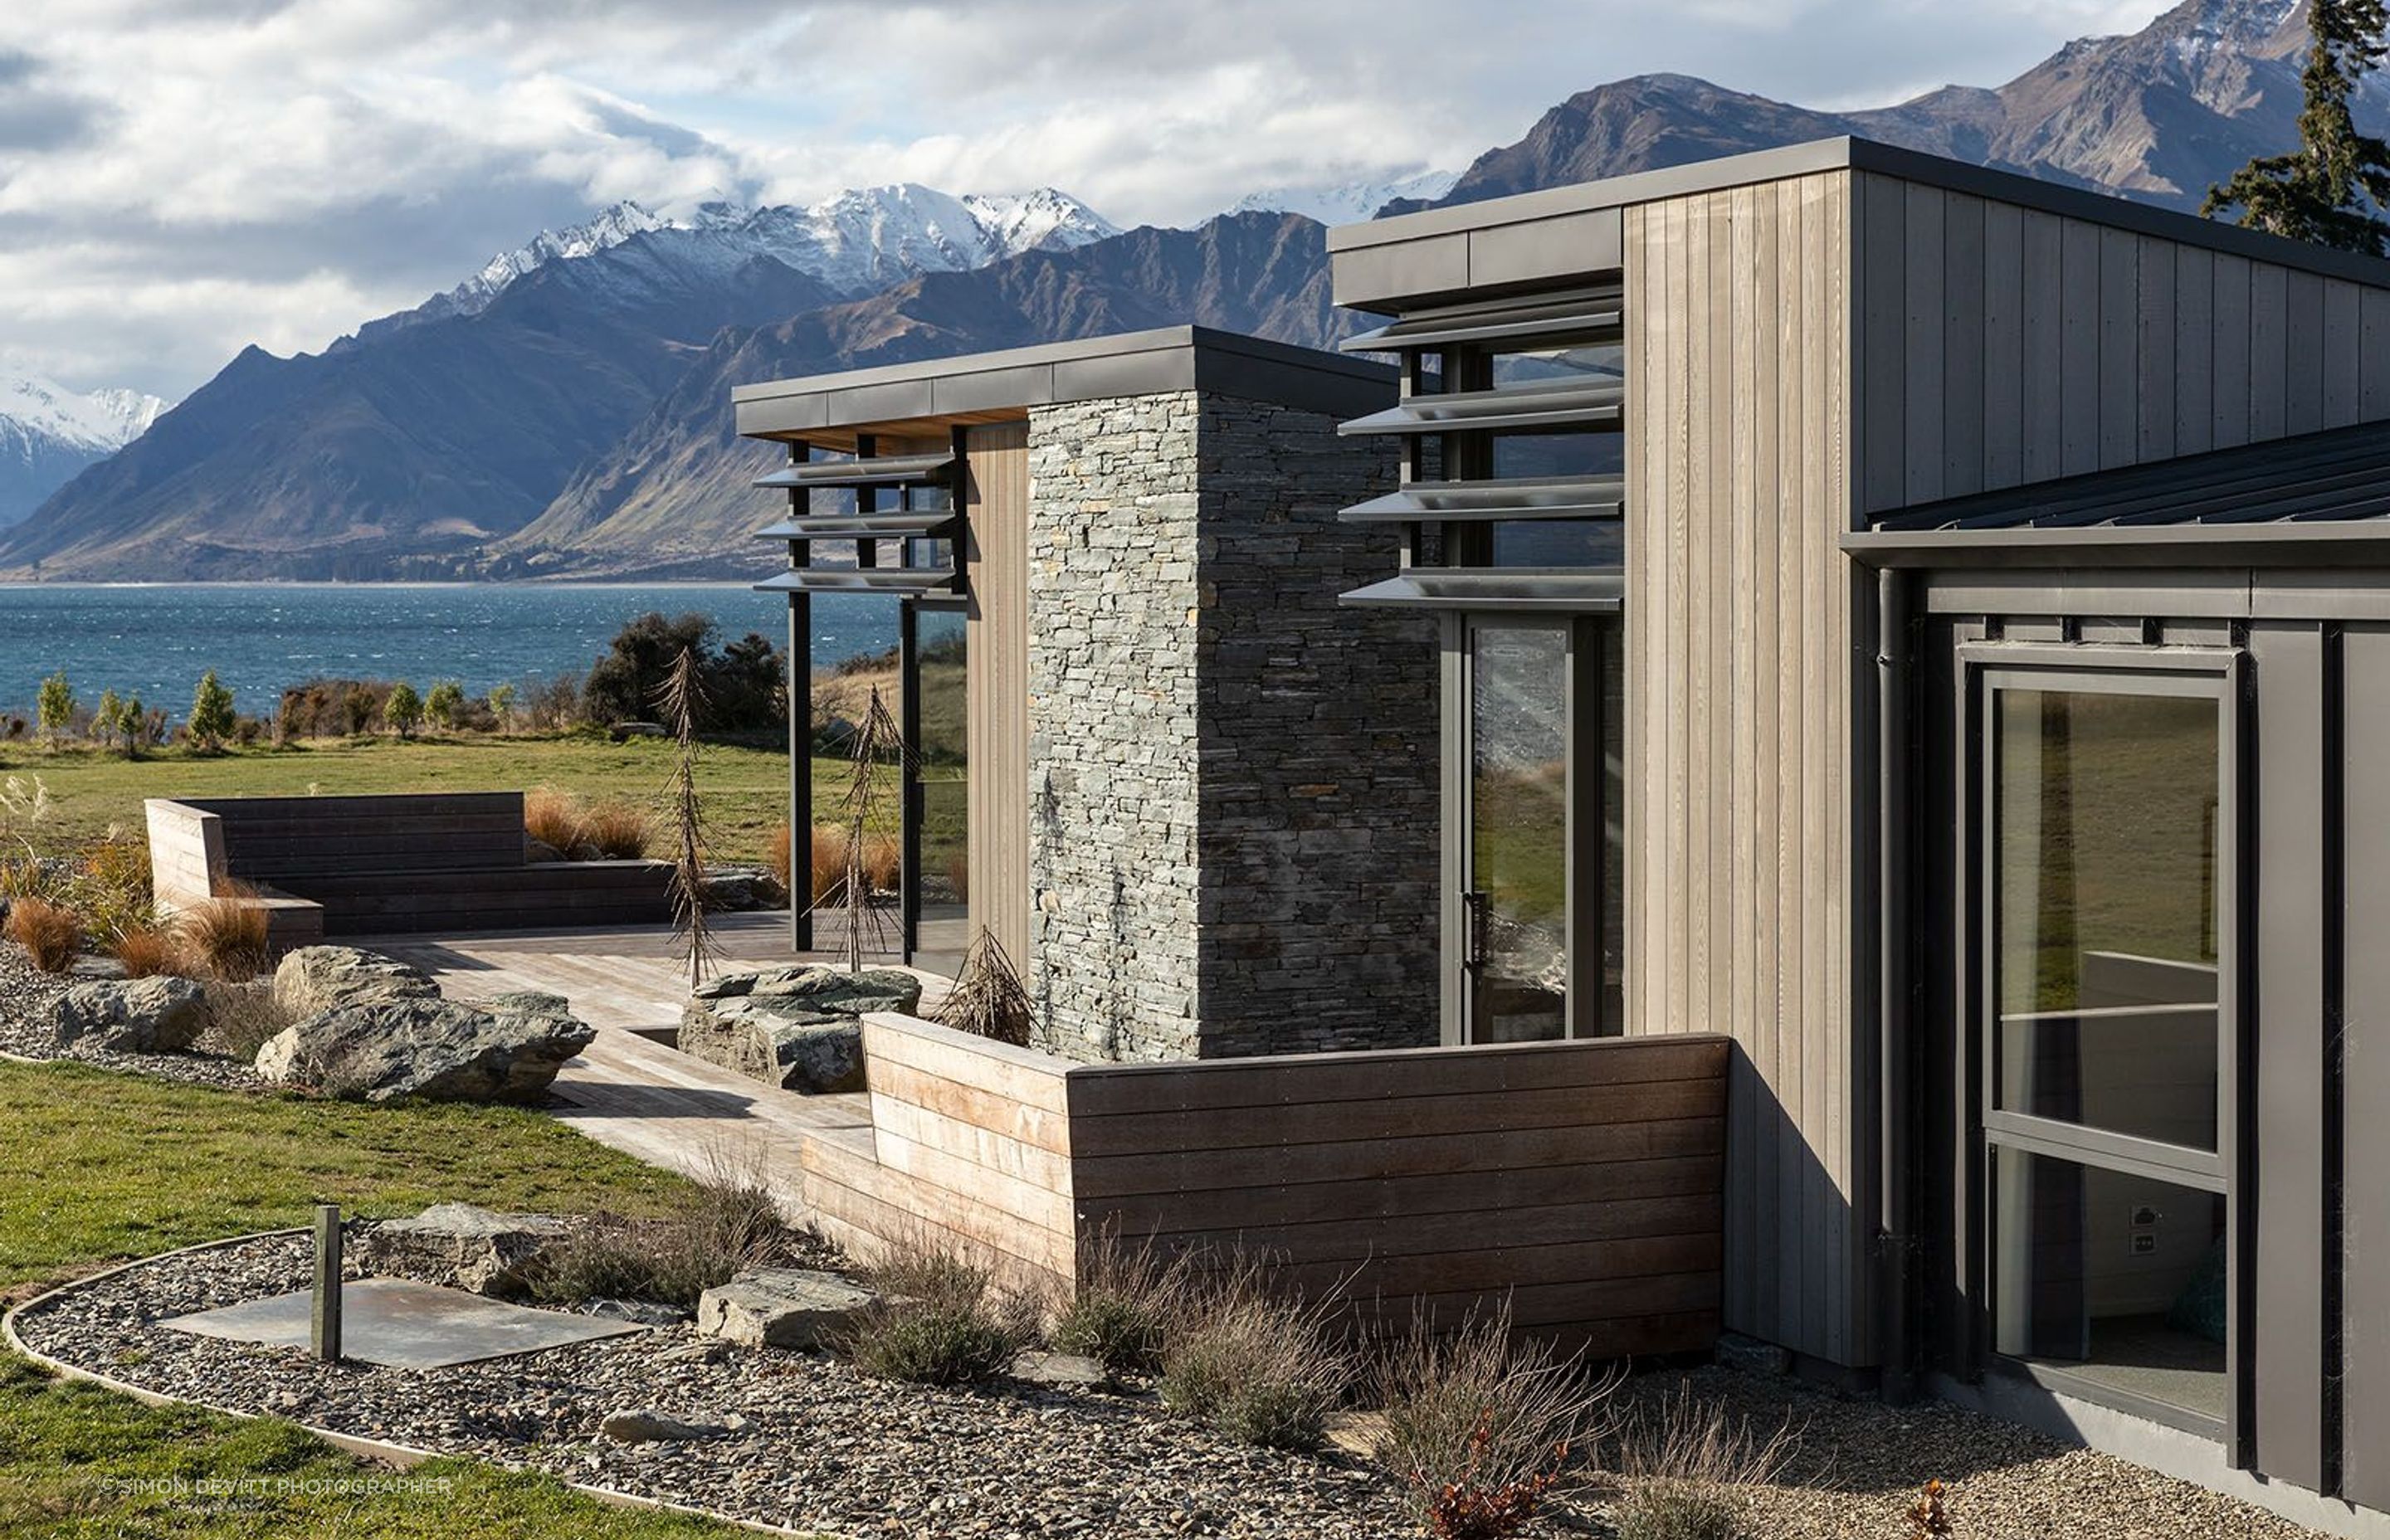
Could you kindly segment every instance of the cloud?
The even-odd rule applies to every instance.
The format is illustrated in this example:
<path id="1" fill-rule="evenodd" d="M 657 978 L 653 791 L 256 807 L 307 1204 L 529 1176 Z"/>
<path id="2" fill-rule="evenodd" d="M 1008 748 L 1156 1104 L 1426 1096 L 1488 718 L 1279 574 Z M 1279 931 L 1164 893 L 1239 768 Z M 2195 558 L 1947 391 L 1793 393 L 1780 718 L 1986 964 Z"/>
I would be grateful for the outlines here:
<path id="1" fill-rule="evenodd" d="M 39 367 L 71 384 L 186 391 L 247 344 L 307 350 L 453 284 L 495 252 L 625 197 L 671 212 L 722 195 L 809 202 L 844 186 L 911 179 L 957 191 L 1065 186 L 1121 224 L 1192 222 L 1256 186 L 1372 178 L 1462 165 L 1577 89 L 1643 71 L 1693 71 L 1737 88 L 1836 108 L 1882 103 L 1950 78 L 1992 84 L 2030 65 L 2067 35 L 2145 25 L 2157 0 L 1496 0 L 1462 13 L 1441 0 L 829 0 L 796 7 L 753 0 L 556 0 L 533 8 L 472 0 L 19 0 L 0 7 L 0 361 Z"/>

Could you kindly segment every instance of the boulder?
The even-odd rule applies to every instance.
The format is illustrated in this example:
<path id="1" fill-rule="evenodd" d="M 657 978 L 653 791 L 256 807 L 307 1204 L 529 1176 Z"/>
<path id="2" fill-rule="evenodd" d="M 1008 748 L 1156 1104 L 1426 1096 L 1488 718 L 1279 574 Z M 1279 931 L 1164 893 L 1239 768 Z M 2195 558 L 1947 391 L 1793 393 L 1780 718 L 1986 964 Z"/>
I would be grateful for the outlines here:
<path id="1" fill-rule="evenodd" d="M 625 1409 L 608 1414 L 601 1421 L 599 1432 L 604 1436 L 620 1443 L 686 1442 L 720 1436 L 735 1430 L 730 1425 L 720 1423 L 692 1423 L 647 1409 Z"/>
<path id="2" fill-rule="evenodd" d="M 200 984 L 180 978 L 160 977 L 128 981 L 95 982 L 76 984 L 57 1001 L 52 1020 L 61 1046 L 79 1045 L 112 1052 L 137 1053 L 180 1052 L 189 1049 L 209 1020 L 206 995 Z"/>
<path id="3" fill-rule="evenodd" d="M 495 1212 L 455 1201 L 432 1206 L 415 1218 L 387 1221 L 362 1233 L 352 1251 L 364 1273 L 405 1277 L 504 1298 L 518 1298 L 528 1291 L 529 1270 L 571 1236 L 572 1226 L 563 1220 L 543 1215 Z"/>
<path id="4" fill-rule="evenodd" d="M 301 1021 L 267 1041 L 256 1055 L 255 1067 L 270 1083 L 311 1085 L 344 1099 L 385 1102 L 411 1097 L 430 1100 L 536 1104 L 563 1065 L 594 1040 L 595 1030 L 559 1009 L 483 1008 L 431 998 L 403 998 L 339 1007 Z"/>
<path id="5" fill-rule="evenodd" d="M 525 861 L 527 865 L 556 864 L 569 859 L 565 853 L 537 838 L 527 834 L 525 841 Z"/>
<path id="6" fill-rule="evenodd" d="M 690 1318 L 690 1312 L 678 1306 L 653 1301 L 598 1298 L 586 1301 L 579 1308 L 579 1313 L 597 1318 L 619 1321 L 652 1328 L 675 1326 Z"/>
<path id="7" fill-rule="evenodd" d="M 1052 1387 L 1082 1389 L 1105 1387 L 1111 1379 L 1100 1361 L 1086 1355 L 1027 1349 L 1016 1354 L 1008 1369 L 1010 1377 L 1018 1380 Z"/>
<path id="8" fill-rule="evenodd" d="M 820 1346 L 847 1331 L 859 1313 L 875 1303 L 878 1297 L 870 1290 L 835 1274 L 799 1269 L 771 1268 L 741 1272 L 727 1283 L 702 1292 L 694 1327 L 700 1334 L 743 1346 L 802 1349 Z"/>
<path id="9" fill-rule="evenodd" d="M 707 906 L 717 911 L 742 912 L 781 907 L 786 902 L 786 890 L 773 873 L 760 868 L 747 867 L 709 868 L 704 879 Z"/>
<path id="10" fill-rule="evenodd" d="M 923 986 L 918 976 L 899 969 L 867 969 L 853 975 L 837 969 L 818 967 L 803 969 L 784 968 L 761 975 L 748 993 L 752 997 L 787 999 L 815 1010 L 854 1016 L 873 1012 L 912 1013 L 919 1005 Z"/>
<path id="11" fill-rule="evenodd" d="M 711 1002 L 694 1002 L 685 1009 L 675 1044 L 682 1051 L 770 1084 L 808 1094 L 863 1090 L 865 1075 L 860 1022 L 854 1017 L 818 1010 L 793 999 L 746 996 Z"/>
<path id="12" fill-rule="evenodd" d="M 296 949 L 283 957 L 273 979 L 276 1003 L 294 1020 L 313 1017 L 339 1007 L 405 1000 L 437 999 L 440 994 L 434 981 L 418 969 L 395 960 L 353 947 L 326 945 Z"/>

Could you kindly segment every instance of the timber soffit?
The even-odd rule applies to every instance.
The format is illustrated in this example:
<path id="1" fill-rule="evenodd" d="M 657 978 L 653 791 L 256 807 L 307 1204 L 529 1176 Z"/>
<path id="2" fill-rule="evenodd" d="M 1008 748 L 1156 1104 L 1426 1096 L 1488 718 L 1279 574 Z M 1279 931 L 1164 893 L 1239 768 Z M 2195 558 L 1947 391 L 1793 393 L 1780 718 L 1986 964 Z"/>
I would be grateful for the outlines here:
<path id="1" fill-rule="evenodd" d="M 1384 406 L 1395 397 L 1396 371 L 1383 364 L 1196 326 L 1184 326 L 737 387 L 732 393 L 738 430 L 748 437 L 797 438 L 811 432 L 895 428 L 935 432 L 949 421 L 977 415 L 1020 415 L 1031 406 L 1197 389 L 1347 417 Z"/>
<path id="2" fill-rule="evenodd" d="M 1548 284 L 1612 269 L 1619 264 L 1618 212 L 1630 205 L 1840 170 L 1868 172 L 2382 288 L 2390 288 L 2390 261 L 2336 251 L 2140 202 L 1854 137 L 1843 136 L 1331 228 L 1326 241 L 1334 263 L 1336 303 L 1358 308 L 1404 310 L 1445 295 L 1531 281 Z"/>

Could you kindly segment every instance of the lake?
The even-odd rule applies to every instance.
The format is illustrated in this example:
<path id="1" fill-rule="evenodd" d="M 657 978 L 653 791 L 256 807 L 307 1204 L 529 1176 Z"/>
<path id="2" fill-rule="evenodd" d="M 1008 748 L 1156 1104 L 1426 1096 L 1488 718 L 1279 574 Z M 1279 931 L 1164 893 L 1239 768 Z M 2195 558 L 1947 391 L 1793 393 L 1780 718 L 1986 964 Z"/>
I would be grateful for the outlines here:
<path id="1" fill-rule="evenodd" d="M 0 712 L 31 717 L 41 679 L 64 671 L 85 705 L 109 687 L 180 717 L 187 712 L 199 675 L 214 668 L 246 714 L 271 715 L 284 688 L 314 676 L 405 679 L 423 690 L 439 679 L 456 679 L 470 693 L 590 667 L 627 619 L 647 611 L 707 614 L 726 641 L 754 631 L 785 643 L 786 599 L 739 584 L 0 584 Z M 816 665 L 896 645 L 896 602 L 882 596 L 833 596 L 814 605 Z"/>

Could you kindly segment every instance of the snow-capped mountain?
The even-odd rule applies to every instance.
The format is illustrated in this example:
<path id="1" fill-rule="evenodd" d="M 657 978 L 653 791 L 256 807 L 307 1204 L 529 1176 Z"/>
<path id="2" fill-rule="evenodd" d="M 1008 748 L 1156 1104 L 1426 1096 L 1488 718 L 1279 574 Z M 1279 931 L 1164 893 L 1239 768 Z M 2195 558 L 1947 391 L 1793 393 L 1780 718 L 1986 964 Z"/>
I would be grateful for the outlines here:
<path id="1" fill-rule="evenodd" d="M 27 374 L 0 374 L 0 529 L 19 522 L 54 491 L 84 468 L 114 453 L 146 430 L 170 404 L 156 397 L 117 388 L 79 394 L 47 379 Z"/>
<path id="2" fill-rule="evenodd" d="M 681 272 L 733 273 L 760 257 L 776 261 L 825 284 L 843 297 L 860 297 L 927 272 L 970 270 L 1029 250 L 1068 250 L 1118 233 L 1114 226 L 1076 199 L 1051 187 L 1019 196 L 952 195 L 914 184 L 846 190 L 810 207 L 706 202 L 687 218 L 667 218 L 629 200 L 616 204 L 583 224 L 540 234 L 522 246 L 495 255 L 471 278 L 412 309 L 368 324 L 356 334 L 359 341 L 372 340 L 412 324 L 483 312 L 509 286 L 552 261 L 589 258 L 647 237 L 658 260 Z"/>
<path id="3" fill-rule="evenodd" d="M 1447 193 L 1458 179 L 1458 173 L 1430 169 L 1400 178 L 1348 182 L 1343 184 L 1274 187 L 1255 192 L 1240 200 L 1228 212 L 1287 212 L 1301 213 L 1329 225 L 1367 221 L 1392 201 L 1401 200 L 1433 201 Z"/>

